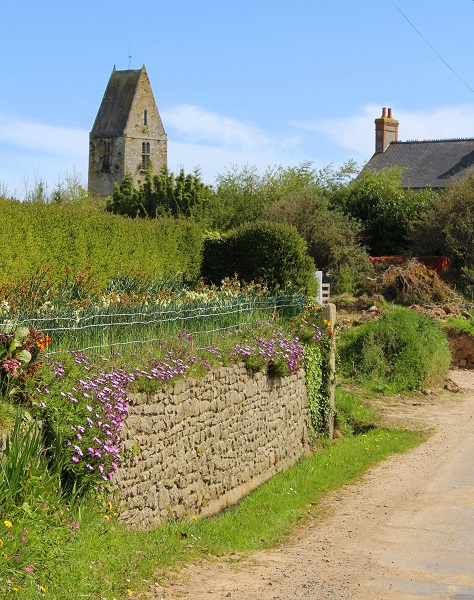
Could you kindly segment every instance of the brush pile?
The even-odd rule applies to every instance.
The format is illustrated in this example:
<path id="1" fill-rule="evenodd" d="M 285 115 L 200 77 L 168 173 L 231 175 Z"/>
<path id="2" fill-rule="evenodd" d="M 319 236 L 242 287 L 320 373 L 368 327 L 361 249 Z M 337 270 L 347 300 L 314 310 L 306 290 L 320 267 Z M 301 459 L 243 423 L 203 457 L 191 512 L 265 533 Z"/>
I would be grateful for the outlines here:
<path id="1" fill-rule="evenodd" d="M 460 296 L 442 280 L 436 272 L 428 268 L 416 260 L 412 259 L 401 265 L 392 265 L 377 277 L 369 282 L 368 286 L 373 293 L 381 294 L 387 300 L 398 304 L 410 306 L 415 305 L 456 302 L 461 300 Z"/>

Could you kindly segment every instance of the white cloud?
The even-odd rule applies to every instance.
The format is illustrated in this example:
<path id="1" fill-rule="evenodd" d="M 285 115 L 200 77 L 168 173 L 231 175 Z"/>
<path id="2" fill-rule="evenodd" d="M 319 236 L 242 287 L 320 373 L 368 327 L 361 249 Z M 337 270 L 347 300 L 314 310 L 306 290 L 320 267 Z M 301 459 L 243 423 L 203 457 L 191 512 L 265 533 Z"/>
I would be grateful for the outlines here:
<path id="1" fill-rule="evenodd" d="M 399 121 L 399 140 L 449 139 L 463 137 L 474 137 L 474 105 L 459 105 L 455 106 L 426 110 L 413 111 L 393 108 L 393 117 Z M 381 107 L 375 104 L 365 105 L 360 112 L 336 119 L 320 119 L 304 122 L 296 122 L 295 126 L 304 131 L 318 133 L 327 137 L 332 144 L 355 152 L 362 156 L 369 156 L 373 154 L 375 143 L 375 129 L 374 120 L 381 116 Z"/>
<path id="2" fill-rule="evenodd" d="M 163 120 L 167 129 L 171 128 L 178 137 L 190 142 L 203 142 L 209 145 L 223 146 L 232 148 L 251 149 L 256 147 L 265 148 L 272 146 L 272 140 L 258 126 L 249 122 L 240 121 L 190 105 L 181 105 L 169 110 L 162 111 Z"/>
<path id="3" fill-rule="evenodd" d="M 168 138 L 168 165 L 173 172 L 183 167 L 187 173 L 199 167 L 204 181 L 213 183 L 216 175 L 224 172 L 232 166 L 250 165 L 262 170 L 271 165 L 293 165 L 310 159 L 319 167 L 334 161 L 342 163 L 351 157 L 363 164 L 374 152 L 374 118 L 381 116 L 381 107 L 371 103 L 352 115 L 334 119 L 315 119 L 311 121 L 292 123 L 284 133 L 265 130 L 257 124 L 228 117 L 195 106 L 183 105 L 161 111 Z M 84 130 L 29 122 L 0 115 L 0 183 L 6 184 L 10 191 L 23 190 L 26 182 L 42 179 L 52 188 L 65 173 L 77 172 L 86 185 L 88 156 L 88 132 Z M 399 136 L 401 140 L 424 139 L 441 139 L 474 136 L 474 106 L 459 105 L 420 111 L 393 108 L 393 116 L 399 120 Z"/>
<path id="4" fill-rule="evenodd" d="M 174 108 L 160 111 L 168 136 L 168 164 L 170 169 L 174 171 L 182 167 L 188 172 L 199 166 L 204 181 L 212 183 L 216 175 L 224 172 L 233 165 L 241 166 L 246 165 L 255 166 L 262 170 L 269 166 L 277 164 L 294 164 L 304 160 L 300 146 L 301 132 L 290 131 L 287 136 L 263 130 L 259 125 L 246 121 L 241 121 L 189 105 L 181 105 Z"/>
<path id="5" fill-rule="evenodd" d="M 67 174 L 75 174 L 85 185 L 87 176 L 88 150 L 88 132 L 82 129 L 62 127 L 10 118 L 5 115 L 0 115 L 0 182 L 13 195 L 20 198 L 24 197 L 25 189 L 32 187 L 40 180 L 48 185 L 50 190 Z"/>
<path id="6" fill-rule="evenodd" d="M 18 147 L 24 147 L 39 151 L 48 152 L 80 158 L 87 158 L 88 148 L 88 132 L 84 130 L 23 121 L 21 120 L 11 120 L 4 116 L 0 116 L 0 144 L 7 144 Z"/>

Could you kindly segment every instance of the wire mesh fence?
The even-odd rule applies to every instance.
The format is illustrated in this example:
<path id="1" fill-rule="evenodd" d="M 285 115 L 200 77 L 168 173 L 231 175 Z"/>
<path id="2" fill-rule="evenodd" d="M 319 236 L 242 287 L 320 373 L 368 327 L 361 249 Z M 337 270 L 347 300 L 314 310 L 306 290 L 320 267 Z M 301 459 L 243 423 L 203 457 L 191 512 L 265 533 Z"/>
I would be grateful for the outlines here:
<path id="1" fill-rule="evenodd" d="M 290 319 L 301 310 L 305 299 L 299 295 L 280 295 L 263 297 L 238 297 L 215 300 L 211 303 L 203 302 L 169 303 L 165 305 L 117 306 L 91 308 L 75 310 L 69 309 L 47 311 L 38 314 L 24 313 L 0 316 L 0 329 L 13 329 L 17 326 L 22 325 L 40 330 L 51 338 L 51 343 L 48 348 L 48 354 L 52 355 L 66 351 L 97 353 L 110 349 L 136 345 L 157 343 L 175 338 L 179 334 L 192 335 L 196 342 L 204 344 L 209 343 L 213 336 L 219 332 L 253 325 L 271 318 Z"/>

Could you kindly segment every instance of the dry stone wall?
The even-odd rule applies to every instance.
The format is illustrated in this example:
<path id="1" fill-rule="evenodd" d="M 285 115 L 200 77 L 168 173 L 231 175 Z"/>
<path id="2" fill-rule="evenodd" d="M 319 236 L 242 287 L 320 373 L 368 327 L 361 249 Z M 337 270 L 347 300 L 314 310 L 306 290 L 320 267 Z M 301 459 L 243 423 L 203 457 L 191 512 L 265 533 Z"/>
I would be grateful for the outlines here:
<path id="1" fill-rule="evenodd" d="M 452 366 L 455 367 L 473 369 L 474 367 L 474 337 L 460 333 L 453 329 L 449 329 L 448 332 L 449 341 L 452 359 Z"/>
<path id="2" fill-rule="evenodd" d="M 293 464 L 308 451 L 308 415 L 304 370 L 285 378 L 273 378 L 264 373 L 250 374 L 244 366 L 236 365 L 211 372 L 201 380 L 183 380 L 157 393 L 131 395 L 131 404 L 122 435 L 126 456 L 114 478 L 114 484 L 125 509 L 121 515 L 131 525 L 143 527 L 173 519 L 215 513 L 238 500 L 277 472 Z"/>

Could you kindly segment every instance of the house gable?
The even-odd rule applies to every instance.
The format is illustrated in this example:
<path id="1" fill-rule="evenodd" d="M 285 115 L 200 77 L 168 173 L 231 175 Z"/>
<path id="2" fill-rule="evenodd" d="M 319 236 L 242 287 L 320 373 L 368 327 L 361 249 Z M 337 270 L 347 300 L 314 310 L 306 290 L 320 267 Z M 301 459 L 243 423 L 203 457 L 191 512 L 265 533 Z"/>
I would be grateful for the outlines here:
<path id="1" fill-rule="evenodd" d="M 429 188 L 436 189 L 444 189 L 453 178 L 462 178 L 474 168 L 474 138 L 418 141 L 392 141 L 381 151 L 377 145 L 377 134 L 376 136 L 376 151 L 364 169 L 370 169 L 378 173 L 381 169 L 397 167 L 402 169 L 401 183 L 404 188 L 421 189 Z M 377 123 L 380 119 L 375 120 L 377 132 Z"/>

